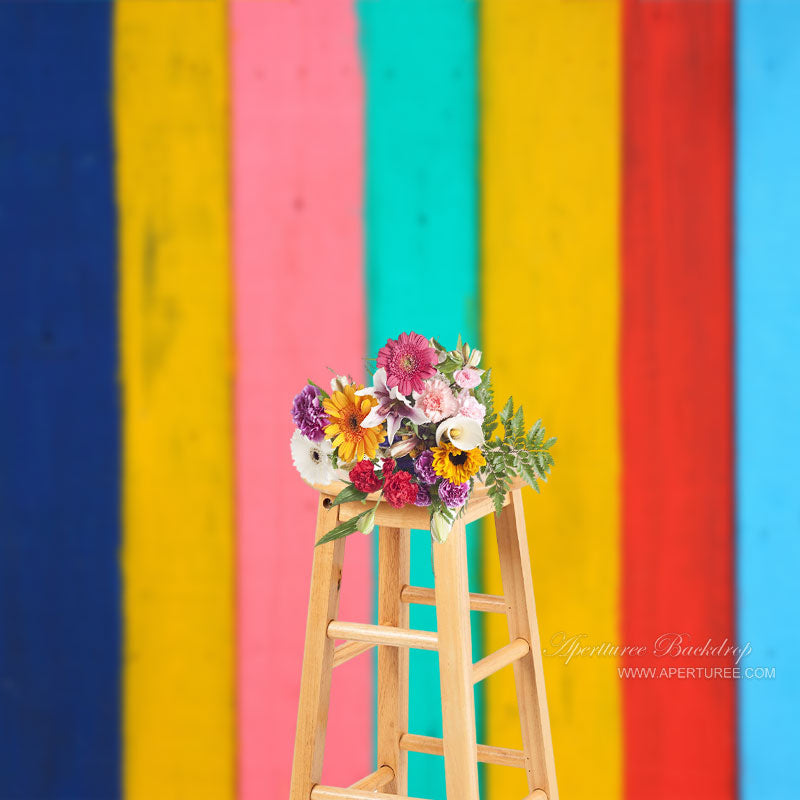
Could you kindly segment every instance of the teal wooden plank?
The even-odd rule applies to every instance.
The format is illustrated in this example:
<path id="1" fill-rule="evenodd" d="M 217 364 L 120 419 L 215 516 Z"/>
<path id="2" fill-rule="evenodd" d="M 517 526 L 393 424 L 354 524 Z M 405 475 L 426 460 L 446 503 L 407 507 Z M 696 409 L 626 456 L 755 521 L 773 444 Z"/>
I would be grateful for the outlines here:
<path id="1" fill-rule="evenodd" d="M 358 5 L 366 87 L 366 245 L 369 353 L 373 357 L 386 340 L 410 330 L 454 344 L 459 333 L 472 344 L 478 344 L 477 39 L 477 4 L 468 0 L 365 0 Z M 415 733 L 442 736 L 437 654 L 411 651 L 410 730 Z M 440 800 L 445 798 L 443 763 L 441 757 L 410 754 L 409 794 Z M 412 535 L 412 580 L 416 585 L 433 586 L 429 537 L 419 532 Z M 471 589 L 478 590 L 480 555 L 479 527 L 471 525 L 468 533 Z M 435 629 L 435 614 L 432 608 L 412 607 L 411 623 L 414 628 Z M 473 644 L 476 659 L 481 651 L 481 620 L 473 613 Z M 482 696 L 476 692 L 479 729 L 483 720 Z"/>

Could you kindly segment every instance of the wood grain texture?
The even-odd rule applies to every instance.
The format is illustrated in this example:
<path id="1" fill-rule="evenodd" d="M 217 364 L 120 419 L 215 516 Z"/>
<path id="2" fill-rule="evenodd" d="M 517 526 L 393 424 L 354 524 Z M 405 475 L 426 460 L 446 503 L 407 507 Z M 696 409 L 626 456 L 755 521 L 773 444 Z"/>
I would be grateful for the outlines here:
<path id="1" fill-rule="evenodd" d="M 393 778 L 386 786 L 386 791 L 403 795 L 407 794 L 408 773 L 407 754 L 400 747 L 400 736 L 408 730 L 409 702 L 409 650 L 402 648 L 381 646 L 378 651 L 377 678 L 377 762 L 379 766 L 388 765 L 394 773 Z M 379 534 L 379 579 L 378 624 L 405 628 L 409 627 L 410 607 L 402 601 L 401 592 L 410 579 L 410 529 L 381 528 Z"/>
<path id="2" fill-rule="evenodd" d="M 466 535 L 464 522 L 456 522 L 446 541 L 433 545 L 433 567 L 435 584 L 443 732 L 443 748 L 447 796 L 464 800 L 479 800 L 476 728 L 472 673 L 472 661 Z"/>
<path id="3" fill-rule="evenodd" d="M 522 658 L 530 652 L 530 647 L 526 639 L 516 638 L 508 644 L 502 647 L 473 664 L 473 682 L 477 683 L 487 678 L 503 668 Z"/>
<path id="4" fill-rule="evenodd" d="M 511 503 L 496 518 L 496 531 L 503 588 L 508 606 L 507 621 L 509 636 L 513 643 L 521 640 L 529 644 L 528 650 L 514 663 L 514 676 L 529 790 L 543 789 L 551 800 L 558 800 L 559 795 L 557 783 L 541 645 L 539 633 L 521 491 L 513 492 Z"/>
<path id="5" fill-rule="evenodd" d="M 336 667 L 346 663 L 357 656 L 372 649 L 375 645 L 370 643 L 351 641 L 335 647 L 333 666 Z"/>
<path id="6" fill-rule="evenodd" d="M 559 440 L 553 451 L 557 466 L 541 495 L 526 496 L 528 532 L 535 571 L 540 628 L 545 645 L 557 632 L 585 633 L 598 642 L 616 640 L 619 635 L 619 457 L 618 398 L 620 64 L 620 4 L 615 0 L 536 0 L 493 0 L 481 4 L 482 208 L 483 345 L 501 403 L 509 394 L 524 407 L 529 424 L 540 417 Z M 620 684 L 614 660 L 581 659 L 564 666 L 562 659 L 544 660 L 554 746 L 558 758 L 560 788 L 565 798 L 589 798 L 602 786 L 604 800 L 614 800 L 621 795 L 622 753 Z M 487 682 L 487 742 L 518 743 L 518 714 L 511 675 L 499 675 Z M 491 800 L 525 796 L 525 776 L 490 766 L 488 786 Z M 504 620 L 487 617 L 487 649 L 495 649 L 509 641 Z M 484 591 L 499 593 L 500 575 L 496 560 L 484 557 Z M 494 537 L 487 526 L 484 553 L 494 552 Z"/>
<path id="7" fill-rule="evenodd" d="M 366 790 L 349 789 L 345 789 L 328 786 L 318 785 L 314 787 L 310 796 L 312 800 L 421 800 L 420 798 L 410 797 L 404 797 L 399 795 L 380 792 L 374 792 Z"/>
<path id="8" fill-rule="evenodd" d="M 293 729 L 299 688 L 311 545 L 317 498 L 299 478 L 285 448 L 294 427 L 289 413 L 293 396 L 311 378 L 327 386 L 327 366 L 360 378 L 366 352 L 362 242 L 363 106 L 355 13 L 351 0 L 230 0 L 228 5 L 231 76 L 231 149 L 236 360 L 235 395 L 237 559 L 237 689 L 238 789 L 242 800 L 272 800 L 288 794 Z M 372 731 L 372 659 L 363 657 L 336 673 L 325 780 L 342 784 L 371 769 Z M 373 582 L 369 541 L 349 545 L 347 580 L 340 604 L 346 619 L 370 619 Z"/>
<path id="9" fill-rule="evenodd" d="M 228 88 L 225 5 L 218 2 L 122 0 L 114 4 L 114 120 L 116 133 L 119 236 L 121 374 L 124 416 L 123 498 L 124 650 L 124 795 L 130 800 L 193 797 L 231 798 L 234 792 L 233 581 L 233 508 L 231 390 L 231 296 L 228 227 Z"/>
<path id="10" fill-rule="evenodd" d="M 472 611 L 480 611 L 490 613 L 506 613 L 506 605 L 505 598 L 495 595 L 489 595 L 478 593 L 470 593 L 470 607 Z M 434 590 L 426 587 L 404 586 L 401 592 L 401 599 L 407 603 L 427 605 L 435 605 L 435 594 Z"/>
<path id="11" fill-rule="evenodd" d="M 477 757 L 479 762 L 488 763 L 520 768 L 525 766 L 526 758 L 522 751 L 483 744 L 478 743 L 477 748 Z M 401 737 L 400 744 L 401 748 L 409 751 L 441 756 L 445 753 L 442 739 L 414 734 L 406 734 Z"/>
<path id="12" fill-rule="evenodd" d="M 345 546 L 345 538 L 314 547 L 303 657 L 289 796 L 290 800 L 307 800 L 314 785 L 320 783 L 325 749 L 334 654 L 334 641 L 327 636 L 328 625 L 337 617 Z M 319 498 L 316 541 L 338 524 L 337 508 L 327 509 Z"/>
<path id="13" fill-rule="evenodd" d="M 349 788 L 367 791 L 373 791 L 380 790 L 387 787 L 394 779 L 395 774 L 391 767 L 384 765 L 355 783 Z"/>
<path id="14" fill-rule="evenodd" d="M 350 641 L 359 641 L 394 647 L 417 648 L 432 650 L 437 650 L 437 634 L 432 632 L 379 625 L 341 621 L 336 620 L 328 626 L 327 636 L 332 639 L 344 639 Z"/>
<path id="15" fill-rule="evenodd" d="M 624 4 L 625 57 L 624 72 L 623 288 L 621 368 L 623 536 L 622 627 L 624 643 L 652 645 L 661 634 L 686 633 L 698 647 L 710 638 L 717 643 L 734 636 L 732 484 L 732 171 L 732 3 L 628 0 Z M 732 680 L 627 680 L 623 686 L 626 751 L 625 792 L 628 797 L 729 799 L 736 795 L 735 688 Z M 688 657 L 672 660 L 671 666 L 703 667 L 732 666 L 732 658 Z M 663 660 L 652 655 L 624 659 L 630 667 L 663 666 Z"/>

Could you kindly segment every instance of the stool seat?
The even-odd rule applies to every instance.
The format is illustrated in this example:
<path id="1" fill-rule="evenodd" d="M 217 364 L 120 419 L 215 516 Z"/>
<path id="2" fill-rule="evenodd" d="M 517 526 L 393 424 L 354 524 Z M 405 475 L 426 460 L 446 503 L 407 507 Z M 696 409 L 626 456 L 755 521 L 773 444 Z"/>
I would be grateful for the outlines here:
<path id="1" fill-rule="evenodd" d="M 368 495 L 364 502 L 358 501 L 340 504 L 339 523 L 353 518 L 370 508 L 376 507 L 375 525 L 382 526 L 427 530 L 431 528 L 428 508 L 409 505 L 397 510 L 384 500 L 379 501 L 380 493 L 375 492 Z M 477 481 L 473 487 L 467 507 L 462 519 L 466 525 L 494 512 L 494 504 L 489 496 L 486 486 Z M 314 485 L 315 489 L 327 500 L 327 507 L 331 506 L 332 500 L 348 485 L 343 482 L 334 482 L 326 485 Z M 510 503 L 511 492 L 522 488 L 525 484 L 521 478 L 514 478 L 505 499 L 504 505 Z"/>
<path id="2" fill-rule="evenodd" d="M 290 800 L 424 800 L 407 796 L 407 753 L 414 752 L 444 756 L 447 800 L 479 800 L 478 761 L 520 768 L 526 771 L 529 794 L 523 800 L 559 800 L 521 491 L 523 481 L 514 481 L 498 514 L 485 486 L 475 485 L 465 512 L 456 520 L 445 542 L 432 542 L 434 588 L 410 586 L 410 529 L 429 530 L 429 509 L 410 505 L 397 510 L 374 494 L 361 501 L 333 505 L 333 500 L 346 485 L 337 483 L 315 487 L 319 493 L 316 542 L 339 524 L 374 506 L 379 548 L 378 625 L 338 620 L 338 606 L 346 538 L 335 539 L 314 547 L 309 605 L 290 794 Z M 335 667 L 374 648 L 378 647 L 377 769 L 346 788 L 320 785 L 332 672 Z M 524 749 L 518 750 L 477 743 L 473 685 L 509 665 L 513 665 Z M 437 651 L 439 659 L 443 738 L 416 735 L 408 730 L 408 656 L 410 647 Z M 465 525 L 490 514 L 494 514 L 504 596 L 469 593 Z M 473 663 L 469 611 L 506 614 L 509 633 L 509 644 Z M 409 605 L 413 603 L 436 606 L 437 632 L 409 629 Z"/>

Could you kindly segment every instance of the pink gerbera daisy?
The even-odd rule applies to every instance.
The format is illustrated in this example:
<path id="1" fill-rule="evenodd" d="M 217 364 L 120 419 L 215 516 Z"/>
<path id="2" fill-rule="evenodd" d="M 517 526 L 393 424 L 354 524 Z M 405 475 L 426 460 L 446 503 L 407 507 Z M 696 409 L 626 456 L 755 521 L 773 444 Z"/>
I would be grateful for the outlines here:
<path id="1" fill-rule="evenodd" d="M 413 391 L 422 391 L 425 380 L 435 374 L 438 355 L 427 339 L 420 334 L 412 333 L 401 333 L 397 340 L 390 340 L 378 351 L 377 366 L 385 368 L 387 376 L 387 385 L 391 388 L 396 386 L 401 394 L 408 395 Z"/>

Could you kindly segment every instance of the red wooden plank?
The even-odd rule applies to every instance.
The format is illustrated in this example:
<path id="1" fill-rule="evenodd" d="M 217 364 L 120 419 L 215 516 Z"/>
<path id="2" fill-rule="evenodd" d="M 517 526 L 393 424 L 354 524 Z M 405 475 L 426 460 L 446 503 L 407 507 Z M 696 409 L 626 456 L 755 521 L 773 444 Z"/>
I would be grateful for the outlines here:
<path id="1" fill-rule="evenodd" d="M 731 283 L 732 31 L 730 1 L 625 0 L 623 17 L 624 81 L 621 379 L 623 471 L 623 532 L 622 631 L 625 642 L 652 646 L 658 635 L 670 633 L 690 634 L 692 644 L 731 642 L 734 627 L 733 612 Z M 625 740 L 625 796 L 631 798 L 732 798 L 735 794 L 735 688 L 732 680 L 702 677 L 625 679 L 623 695 Z M 624 658 L 624 666 L 695 667 L 732 666 L 732 657 L 659 658 L 653 655 Z"/>

